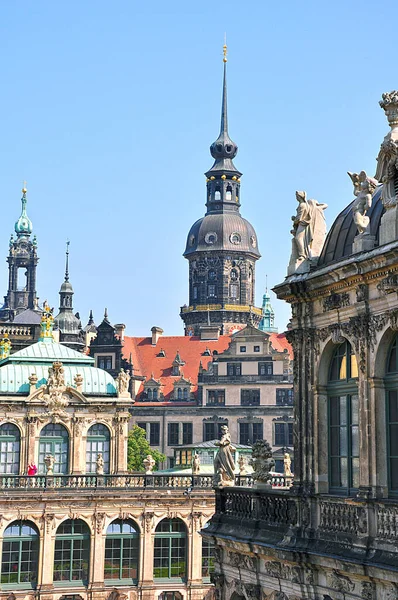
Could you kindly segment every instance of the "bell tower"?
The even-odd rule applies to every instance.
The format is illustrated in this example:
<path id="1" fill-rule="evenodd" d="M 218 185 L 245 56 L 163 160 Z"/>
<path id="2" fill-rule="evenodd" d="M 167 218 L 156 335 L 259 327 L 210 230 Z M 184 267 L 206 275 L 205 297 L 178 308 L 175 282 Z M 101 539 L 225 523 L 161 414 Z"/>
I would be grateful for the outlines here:
<path id="1" fill-rule="evenodd" d="M 224 44 L 221 120 L 220 132 L 217 138 L 210 147 L 210 152 L 214 162 L 212 166 L 206 173 L 206 215 L 194 223 L 188 234 L 184 256 L 189 262 L 189 305 L 181 308 L 180 316 L 184 322 L 186 335 L 200 336 L 201 329 L 211 326 L 218 329 L 221 334 L 232 334 L 249 323 L 257 327 L 262 317 L 261 309 L 254 306 L 255 300 L 255 263 L 261 256 L 258 248 L 257 237 L 253 226 L 240 215 L 241 197 L 240 183 L 242 174 L 235 166 L 233 161 L 237 154 L 238 148 L 229 135 L 227 109 L 227 48 Z"/>
<path id="2" fill-rule="evenodd" d="M 0 311 L 0 320 L 5 321 L 12 321 L 17 314 L 27 309 L 38 310 L 38 299 L 36 293 L 36 271 L 38 260 L 36 235 L 31 240 L 32 228 L 32 223 L 28 216 L 26 211 L 27 199 L 27 190 L 24 184 L 21 201 L 22 205 L 21 215 L 15 224 L 15 230 L 16 238 L 12 233 L 9 244 L 9 253 L 7 260 L 9 267 L 9 277 L 8 292 L 4 299 L 4 304 Z"/>

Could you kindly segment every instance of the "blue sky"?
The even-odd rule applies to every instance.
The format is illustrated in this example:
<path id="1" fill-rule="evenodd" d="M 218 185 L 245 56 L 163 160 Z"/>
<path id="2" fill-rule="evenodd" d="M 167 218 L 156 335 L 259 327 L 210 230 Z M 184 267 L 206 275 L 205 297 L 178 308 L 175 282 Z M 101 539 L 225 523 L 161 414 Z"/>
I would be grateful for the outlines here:
<path id="1" fill-rule="evenodd" d="M 130 335 L 149 335 L 151 325 L 161 326 L 168 335 L 183 334 L 178 308 L 188 301 L 188 262 L 182 257 L 189 226 L 204 214 L 206 170 L 213 164 L 208 150 L 219 129 L 222 75 L 222 43 L 226 31 L 229 52 L 228 73 L 230 135 L 240 148 L 235 164 L 242 172 L 241 214 L 256 227 L 262 259 L 257 263 L 257 304 L 261 304 L 266 273 L 270 287 L 284 279 L 291 248 L 290 219 L 296 208 L 295 189 L 306 189 L 309 196 L 330 205 L 326 212 L 327 226 L 352 198 L 352 185 L 345 171 L 365 170 L 374 175 L 376 154 L 389 126 L 378 104 L 382 92 L 398 88 L 394 29 L 398 14 L 398 4 L 389 0 L 377 6 L 372 2 L 236 2 L 151 2 L 86 0 L 62 2 L 16 0 L 0 4 L 0 77 L 1 81 L 0 196 L 2 209 L 0 251 L 0 294 L 6 294 L 8 240 L 19 212 L 22 180 L 28 181 L 28 212 L 39 242 L 38 295 L 58 307 L 58 290 L 63 278 L 65 241 L 70 238 L 70 274 L 75 293 L 74 307 L 86 322 L 90 307 L 98 324 L 106 305 L 112 322 L 124 322 Z M 289 305 L 273 300 L 278 326 L 283 330 L 290 313 Z"/>

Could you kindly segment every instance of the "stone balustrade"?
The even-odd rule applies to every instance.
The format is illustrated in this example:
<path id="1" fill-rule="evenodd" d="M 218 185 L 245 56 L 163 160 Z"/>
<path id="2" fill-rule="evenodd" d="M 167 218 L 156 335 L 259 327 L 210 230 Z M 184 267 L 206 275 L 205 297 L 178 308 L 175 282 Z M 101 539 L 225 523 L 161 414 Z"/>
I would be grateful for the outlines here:
<path id="1" fill-rule="evenodd" d="M 27 489 L 43 490 L 56 488 L 71 489 L 118 489 L 122 488 L 131 489 L 154 488 L 163 488 L 167 489 L 178 488 L 192 489 L 203 488 L 208 489 L 213 487 L 213 475 L 175 475 L 171 474 L 163 475 L 158 474 L 148 475 L 140 473 L 132 474 L 100 475 L 83 474 L 79 475 L 39 475 L 33 476 L 5 474 L 0 475 L 0 490 Z M 281 474 L 274 474 L 271 481 L 272 487 L 288 489 L 292 478 L 287 478 Z M 253 484 L 253 475 L 236 475 L 235 482 L 236 487 L 252 488 Z"/>

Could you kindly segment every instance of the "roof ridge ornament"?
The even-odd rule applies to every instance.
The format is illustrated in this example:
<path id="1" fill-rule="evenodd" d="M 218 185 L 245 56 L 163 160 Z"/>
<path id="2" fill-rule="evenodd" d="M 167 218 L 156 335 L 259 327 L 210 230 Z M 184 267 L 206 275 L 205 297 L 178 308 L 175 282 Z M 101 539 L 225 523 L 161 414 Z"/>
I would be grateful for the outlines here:
<path id="1" fill-rule="evenodd" d="M 41 331 L 40 336 L 38 340 L 42 342 L 54 341 L 53 336 L 53 326 L 54 322 L 53 311 L 46 302 L 43 307 L 43 311 L 41 321 Z"/>

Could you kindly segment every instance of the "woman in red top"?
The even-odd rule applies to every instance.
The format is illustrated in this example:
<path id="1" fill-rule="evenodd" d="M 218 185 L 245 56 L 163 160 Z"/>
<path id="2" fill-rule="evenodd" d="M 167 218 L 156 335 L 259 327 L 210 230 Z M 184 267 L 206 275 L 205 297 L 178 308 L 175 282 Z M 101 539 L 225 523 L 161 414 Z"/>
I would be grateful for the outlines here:
<path id="1" fill-rule="evenodd" d="M 28 468 L 27 472 L 28 476 L 33 476 L 37 474 L 37 467 L 33 461 L 32 463 L 28 464 Z"/>

